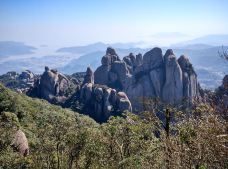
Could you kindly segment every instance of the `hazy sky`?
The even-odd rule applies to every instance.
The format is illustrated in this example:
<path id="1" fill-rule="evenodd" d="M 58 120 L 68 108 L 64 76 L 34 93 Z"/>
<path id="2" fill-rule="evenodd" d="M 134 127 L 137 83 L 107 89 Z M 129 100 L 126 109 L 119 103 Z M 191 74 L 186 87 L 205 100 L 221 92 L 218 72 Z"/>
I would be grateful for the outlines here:
<path id="1" fill-rule="evenodd" d="M 126 42 L 147 41 L 153 43 L 162 44 L 166 45 L 172 42 L 208 34 L 228 34 L 228 14 L 227 10 L 228 4 L 228 0 L 138 0 L 0 0 L 0 40 L 12 40 L 25 42 L 30 44 L 43 45 L 74 45 L 83 44 L 100 41 L 107 42 Z"/>

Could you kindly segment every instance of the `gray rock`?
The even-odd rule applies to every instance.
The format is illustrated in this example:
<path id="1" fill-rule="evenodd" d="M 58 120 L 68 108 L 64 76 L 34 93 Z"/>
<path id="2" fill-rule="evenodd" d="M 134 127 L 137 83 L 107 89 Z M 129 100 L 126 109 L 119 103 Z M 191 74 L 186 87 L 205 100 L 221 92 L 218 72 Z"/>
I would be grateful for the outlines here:
<path id="1" fill-rule="evenodd" d="M 101 65 L 103 66 L 98 67 L 94 73 L 94 83 L 96 84 L 107 85 L 109 82 L 109 78 L 108 80 L 109 74 L 109 70 L 110 70 L 109 66 Z"/>
<path id="2" fill-rule="evenodd" d="M 155 97 L 161 98 L 162 96 L 162 90 L 164 83 L 165 74 L 164 73 L 164 69 L 160 68 L 162 69 L 158 69 L 150 71 L 149 75 L 150 75 L 151 84 L 152 84 L 155 94 Z"/>
<path id="3" fill-rule="evenodd" d="M 108 55 L 104 55 L 106 56 L 103 56 L 101 62 L 103 66 L 107 66 L 111 64 L 111 61 Z"/>
<path id="4" fill-rule="evenodd" d="M 94 84 L 94 74 L 91 68 L 89 67 L 88 66 L 86 73 L 86 75 L 85 75 L 83 84 L 87 83 L 91 83 Z"/>
<path id="5" fill-rule="evenodd" d="M 90 83 L 86 83 L 81 89 L 81 91 L 80 98 L 82 103 L 84 103 L 84 110 L 86 111 L 85 114 L 87 114 L 94 118 L 96 120 L 100 122 L 107 121 L 108 118 L 113 114 L 113 115 L 118 112 L 123 112 L 127 110 L 130 111 L 132 110 L 130 101 L 124 92 L 116 92 L 116 90 L 106 87 L 107 86 L 98 85 Z"/>
<path id="6" fill-rule="evenodd" d="M 142 65 L 143 61 L 143 58 L 141 53 L 140 52 L 137 56 L 136 54 L 136 66 L 138 66 Z"/>
<path id="7" fill-rule="evenodd" d="M 112 47 L 108 47 L 106 51 L 106 55 L 113 55 L 118 56 L 116 52 Z"/>
<path id="8" fill-rule="evenodd" d="M 30 81 L 34 81 L 34 75 L 31 71 L 27 70 L 25 71 L 23 71 L 19 76 L 20 79 L 23 80 Z"/>
<path id="9" fill-rule="evenodd" d="M 178 62 L 182 70 L 183 74 L 183 95 L 186 100 L 190 102 L 194 101 L 192 100 L 198 97 L 198 87 L 197 76 L 192 66 L 192 65 L 189 60 L 186 56 L 182 55 L 178 60 Z"/>
<path id="10" fill-rule="evenodd" d="M 24 133 L 25 132 L 23 132 L 20 130 L 19 130 L 15 133 L 14 138 L 12 141 L 11 146 L 22 155 L 25 156 L 29 155 L 29 148 L 28 141 Z"/>
<path id="11" fill-rule="evenodd" d="M 81 89 L 80 94 L 80 99 L 85 103 L 87 103 L 91 100 L 92 96 L 92 92 L 93 84 L 91 83 L 86 83 L 86 85 L 85 83 Z"/>
<path id="12" fill-rule="evenodd" d="M 69 81 L 66 76 L 65 76 L 62 74 L 57 72 L 57 70 L 51 70 L 47 67 L 45 67 L 45 71 L 41 76 L 39 86 L 39 97 L 47 100 L 50 102 L 62 102 L 66 99 L 64 95 L 69 86 Z"/>
<path id="13" fill-rule="evenodd" d="M 115 62 L 111 65 L 111 69 L 110 71 L 117 74 L 117 76 L 123 86 L 123 81 L 126 79 L 129 74 L 129 72 L 127 68 L 126 63 L 121 61 L 117 61 Z"/>
<path id="14" fill-rule="evenodd" d="M 109 81 L 109 83 L 115 83 L 118 79 L 118 77 L 116 73 L 110 71 L 108 75 L 109 79 L 108 77 Z"/>
<path id="15" fill-rule="evenodd" d="M 185 98 L 190 98 L 190 103 L 194 99 L 198 97 L 198 88 L 199 88 L 196 74 L 190 62 L 186 57 L 182 56 L 177 60 L 172 49 L 168 49 L 163 58 L 162 50 L 156 47 L 151 50 L 145 53 L 143 58 L 141 54 L 136 55 L 136 57 L 131 53 L 123 58 L 123 61 L 117 61 L 116 57 L 112 56 L 117 56 L 116 52 L 111 49 L 107 49 L 105 59 L 102 58 L 102 60 L 106 60 L 105 63 L 94 72 L 99 72 L 95 77 L 95 83 L 108 85 L 108 86 L 124 92 L 126 93 L 130 100 L 134 111 L 138 111 L 143 110 L 142 102 L 143 102 L 149 99 L 158 98 L 167 103 L 172 104 L 179 104 Z M 106 70 L 102 70 L 104 66 L 106 64 Z M 111 96 L 115 97 L 111 91 Z"/>
<path id="16" fill-rule="evenodd" d="M 166 103 L 174 104 L 178 104 L 182 101 L 183 97 L 183 86 L 182 75 L 182 71 L 176 59 L 175 55 L 166 55 L 165 58 L 165 68 L 166 70 L 165 83 L 163 87 L 163 91 L 162 98 Z"/>
<path id="17" fill-rule="evenodd" d="M 145 69 L 146 70 L 150 70 L 163 66 L 164 62 L 163 59 L 162 50 L 159 48 L 156 47 L 151 50 L 145 53 L 143 57 L 143 65 Z"/>
<path id="18" fill-rule="evenodd" d="M 132 108 L 131 103 L 127 96 L 124 92 L 118 92 L 117 95 L 117 100 L 118 110 L 122 112 L 127 111 L 132 112 Z"/>

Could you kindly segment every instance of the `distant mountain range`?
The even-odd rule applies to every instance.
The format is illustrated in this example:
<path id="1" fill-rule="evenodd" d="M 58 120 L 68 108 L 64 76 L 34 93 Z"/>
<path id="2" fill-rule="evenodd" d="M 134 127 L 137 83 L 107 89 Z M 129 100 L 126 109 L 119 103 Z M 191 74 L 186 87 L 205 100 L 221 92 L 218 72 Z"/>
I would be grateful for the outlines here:
<path id="1" fill-rule="evenodd" d="M 228 35 L 224 34 L 219 35 L 215 34 L 217 35 L 208 35 L 197 38 L 190 40 L 186 41 L 171 45 L 171 47 L 183 47 L 189 45 L 201 44 L 213 46 L 228 46 Z"/>
<path id="2" fill-rule="evenodd" d="M 119 48 L 124 49 L 135 48 L 138 43 L 119 43 L 107 44 L 100 42 L 96 42 L 98 43 L 88 44 L 90 45 L 80 46 L 66 47 L 58 49 L 57 52 L 62 52 L 75 54 L 75 53 L 79 54 L 77 53 L 83 54 L 95 52 L 100 51 L 105 51 L 105 50 L 108 46 L 112 46 L 114 48 Z"/>
<path id="3" fill-rule="evenodd" d="M 7 41 L 0 41 L 0 58 L 14 55 L 18 55 L 29 54 L 33 53 L 36 48 L 32 46 L 26 45 L 25 44 L 21 42 Z"/>
<path id="4" fill-rule="evenodd" d="M 65 48 L 54 49 L 53 53 L 49 53 L 40 55 L 33 55 L 39 50 L 43 51 L 44 49 L 40 47 L 37 48 L 20 42 L 6 41 L 0 41 L 0 75 L 9 71 L 20 71 L 28 69 L 36 73 L 42 73 L 46 65 L 52 68 L 56 68 L 60 71 L 66 74 L 71 74 L 77 72 L 81 72 L 86 70 L 86 67 L 90 66 L 94 71 L 100 64 L 101 57 L 105 55 L 105 51 L 108 46 L 115 48 L 117 53 L 121 58 L 128 55 L 131 52 L 135 54 L 141 53 L 143 54 L 150 49 L 145 49 L 136 47 L 138 43 L 123 43 L 107 44 L 100 42 L 83 46 L 63 47 Z M 162 48 L 164 53 L 167 48 L 172 48 L 177 57 L 183 54 L 187 55 L 189 57 L 195 68 L 199 78 L 198 78 L 200 82 L 203 87 L 212 88 L 217 87 L 220 83 L 225 73 L 228 74 L 228 64 L 226 63 L 219 57 L 218 52 L 222 50 L 221 46 L 228 43 L 228 35 L 209 35 L 177 44 Z M 224 50 L 228 50 L 228 46 L 224 46 Z M 218 44 L 218 46 L 214 46 L 213 44 Z"/>

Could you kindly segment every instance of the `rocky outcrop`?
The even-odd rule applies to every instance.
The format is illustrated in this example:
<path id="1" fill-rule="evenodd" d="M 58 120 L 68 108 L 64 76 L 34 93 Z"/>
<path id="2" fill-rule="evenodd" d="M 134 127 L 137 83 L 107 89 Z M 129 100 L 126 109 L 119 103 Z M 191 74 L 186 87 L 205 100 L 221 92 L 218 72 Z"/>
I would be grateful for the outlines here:
<path id="1" fill-rule="evenodd" d="M 26 71 L 21 71 L 23 72 L 19 75 L 19 79 L 26 81 L 34 81 L 35 76 L 34 76 L 33 72 L 32 72 L 29 70 L 24 70 Z"/>
<path id="2" fill-rule="evenodd" d="M 182 70 L 183 86 L 183 97 L 188 99 L 188 101 L 192 102 L 198 95 L 199 90 L 197 89 L 199 88 L 197 80 L 197 76 L 192 66 L 192 65 L 189 60 L 186 56 L 182 55 L 178 60 L 178 62 Z"/>
<path id="3" fill-rule="evenodd" d="M 61 102 L 66 99 L 64 95 L 64 94 L 69 86 L 69 80 L 64 75 L 60 73 L 56 70 L 51 70 L 47 67 L 45 67 L 45 71 L 41 76 L 39 86 L 39 97 L 47 100 L 50 102 Z"/>
<path id="4" fill-rule="evenodd" d="M 176 59 L 175 55 L 169 53 L 169 51 L 167 51 L 167 52 L 164 59 L 165 59 L 165 82 L 163 87 L 162 96 L 163 101 L 164 101 L 167 103 L 173 104 L 177 104 L 180 103 L 183 98 L 183 87 L 182 72 L 181 68 L 179 65 L 177 60 Z"/>
<path id="5" fill-rule="evenodd" d="M 109 73 L 111 69 L 111 65 L 116 61 L 120 61 L 119 57 L 116 53 L 114 49 L 110 47 L 108 47 L 106 51 L 106 55 L 102 57 L 101 61 L 102 65 L 99 67 L 97 69 L 94 73 L 95 83 L 105 85 L 103 84 L 113 83 L 108 80 L 116 80 L 116 79 L 112 73 Z"/>
<path id="6" fill-rule="evenodd" d="M 143 57 L 139 54 L 135 56 L 131 53 L 122 60 L 117 59 L 117 54 L 112 48 L 112 55 L 110 55 L 110 49 L 107 49 L 106 55 L 102 59 L 102 64 L 95 72 L 95 76 L 94 76 L 96 84 L 102 84 L 114 88 L 118 91 L 122 91 L 126 93 L 130 100 L 133 106 L 134 111 L 139 111 L 143 109 L 143 105 L 139 100 L 145 100 L 149 98 L 157 98 L 167 103 L 175 105 L 182 103 L 183 100 L 187 100 L 189 104 L 199 97 L 199 86 L 197 80 L 197 76 L 191 64 L 186 56 L 182 56 L 177 60 L 174 52 L 169 48 L 163 57 L 162 50 L 156 47 L 151 50 L 145 53 Z"/>
<path id="7" fill-rule="evenodd" d="M 97 71 L 94 72 L 94 81 L 96 84 L 107 85 L 111 87 L 113 86 L 119 90 L 123 90 L 128 83 L 128 79 L 129 80 L 131 75 L 130 74 L 129 69 L 127 66 L 126 62 L 120 60 L 118 55 L 116 54 L 115 50 L 111 48 L 107 48 L 106 55 L 102 57 L 101 63 L 103 64 L 95 70 Z"/>
<path id="8" fill-rule="evenodd" d="M 15 133 L 14 138 L 12 141 L 11 145 L 15 151 L 18 151 L 21 155 L 25 156 L 29 155 L 29 150 L 28 141 L 24 133 L 25 132 L 23 132 L 20 130 L 19 130 Z"/>
<path id="9" fill-rule="evenodd" d="M 49 101 L 50 103 L 62 105 L 68 98 L 69 96 L 77 90 L 81 83 L 76 79 L 74 78 L 69 78 L 64 75 L 53 69 L 49 69 L 46 65 L 44 73 L 38 78 L 37 79 L 34 85 L 26 94 L 32 97 L 37 97 Z"/>
<path id="10" fill-rule="evenodd" d="M 36 77 L 32 72 L 28 70 L 24 70 L 26 71 L 22 71 L 22 73 L 20 74 L 16 72 L 9 72 L 5 74 L 0 76 L 0 82 L 4 84 L 7 87 L 15 90 L 20 93 L 26 93 L 30 88 L 34 86 L 34 84 Z"/>
<path id="11" fill-rule="evenodd" d="M 131 103 L 130 102 L 128 98 L 124 92 L 118 92 L 115 90 L 102 85 L 98 85 L 90 83 L 85 83 L 82 87 L 80 94 L 80 100 L 83 104 L 83 113 L 88 115 L 95 119 L 96 121 L 101 122 L 107 121 L 108 118 L 112 115 L 116 115 L 121 113 L 127 110 L 132 111 Z"/>
<path id="12" fill-rule="evenodd" d="M 94 81 L 94 74 L 91 68 L 89 67 L 88 67 L 86 72 L 86 76 L 85 74 L 83 84 L 88 83 L 92 83 L 93 85 Z"/>

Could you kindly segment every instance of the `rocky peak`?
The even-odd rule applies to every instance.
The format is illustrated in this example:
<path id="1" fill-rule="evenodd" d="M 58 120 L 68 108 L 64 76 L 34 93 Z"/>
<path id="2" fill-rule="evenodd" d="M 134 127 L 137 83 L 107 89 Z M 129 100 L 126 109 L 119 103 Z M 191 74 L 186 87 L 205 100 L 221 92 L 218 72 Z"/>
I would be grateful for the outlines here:
<path id="1" fill-rule="evenodd" d="M 189 60 L 185 55 L 181 55 L 179 59 L 178 60 L 179 65 L 180 65 L 182 70 L 190 74 L 195 74 L 196 76 L 196 74 L 192 66 L 192 65 Z"/>
<path id="2" fill-rule="evenodd" d="M 49 71 L 49 67 L 47 66 L 45 66 L 45 72 L 48 72 Z"/>
<path id="3" fill-rule="evenodd" d="M 93 85 L 94 81 L 94 74 L 91 68 L 89 67 L 87 67 L 86 74 L 84 78 L 84 80 L 83 84 L 88 83 L 92 83 Z"/>
<path id="4" fill-rule="evenodd" d="M 113 47 L 108 47 L 106 50 L 106 55 L 113 55 L 118 56 L 115 50 L 116 49 L 111 48 Z"/>
<path id="5" fill-rule="evenodd" d="M 145 53 L 143 57 L 143 65 L 145 70 L 150 70 L 155 69 L 159 67 L 163 66 L 164 63 L 163 58 L 162 52 L 161 48 L 156 47 L 151 50 Z"/>
<path id="6" fill-rule="evenodd" d="M 164 56 L 163 56 L 161 48 L 155 47 L 143 55 L 139 54 L 135 56 L 132 52 L 127 56 L 124 57 L 122 61 L 109 62 L 109 67 L 105 69 L 103 63 L 95 72 L 95 83 L 107 85 L 118 90 L 124 91 L 130 99 L 134 109 L 141 106 L 136 106 L 139 102 L 138 98 L 159 98 L 163 101 L 173 104 L 177 104 L 181 103 L 183 98 L 187 98 L 190 102 L 199 96 L 199 88 L 196 75 L 192 66 L 189 60 L 186 56 L 181 56 L 178 60 L 176 57 L 172 49 L 167 50 Z M 105 54 L 111 53 L 110 51 Z"/>
<path id="7" fill-rule="evenodd" d="M 35 85 L 34 83 L 34 87 L 28 92 L 28 95 L 35 97 L 38 97 L 46 100 L 52 103 L 59 104 L 61 104 L 65 102 L 66 98 L 66 92 L 69 88 L 70 82 L 69 84 L 69 79 L 64 75 L 58 72 L 57 70 L 53 69 L 49 69 L 49 67 L 45 66 L 45 70 L 43 74 L 41 75 L 39 79 L 37 79 Z"/>
<path id="8" fill-rule="evenodd" d="M 168 49 L 167 51 L 166 49 L 166 52 L 164 56 L 164 58 L 166 58 L 171 55 L 175 55 L 172 49 Z"/>
<path id="9" fill-rule="evenodd" d="M 167 54 L 165 57 L 165 82 L 163 88 L 162 97 L 163 101 L 168 102 L 166 103 L 176 104 L 180 103 L 183 98 L 183 86 L 182 75 L 182 71 L 175 56 L 173 53 L 168 51 L 168 52 L 165 53 Z M 171 55 L 168 55 L 169 54 Z"/>
<path id="10" fill-rule="evenodd" d="M 136 65 L 138 66 L 142 64 L 143 62 L 142 54 L 140 52 L 137 56 L 136 54 Z"/>

